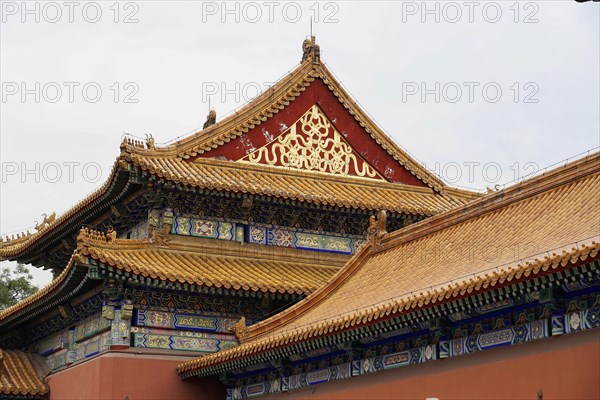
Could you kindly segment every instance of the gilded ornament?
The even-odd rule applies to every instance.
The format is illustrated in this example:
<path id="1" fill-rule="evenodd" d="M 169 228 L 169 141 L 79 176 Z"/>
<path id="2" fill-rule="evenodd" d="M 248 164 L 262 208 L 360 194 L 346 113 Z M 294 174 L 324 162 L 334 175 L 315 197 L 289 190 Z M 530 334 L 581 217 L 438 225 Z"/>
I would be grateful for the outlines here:
<path id="1" fill-rule="evenodd" d="M 288 131 L 270 143 L 244 157 L 242 161 L 258 164 L 276 165 L 288 168 L 317 171 L 327 173 L 346 176 L 353 173 L 361 177 L 383 179 L 379 173 L 370 165 L 355 154 L 352 148 L 344 139 L 317 105 L 313 105 L 299 120 L 290 127 Z"/>
<path id="2" fill-rule="evenodd" d="M 243 343 L 249 336 L 249 333 L 244 316 L 242 316 L 240 320 L 234 324 L 230 331 L 232 331 L 236 337 L 239 343 Z"/>
<path id="3" fill-rule="evenodd" d="M 380 210 L 377 215 L 377 217 L 373 214 L 370 218 L 369 226 L 367 232 L 367 242 L 371 244 L 376 247 L 380 246 L 382 237 L 387 234 L 386 227 L 387 219 L 387 215 L 385 210 Z"/>

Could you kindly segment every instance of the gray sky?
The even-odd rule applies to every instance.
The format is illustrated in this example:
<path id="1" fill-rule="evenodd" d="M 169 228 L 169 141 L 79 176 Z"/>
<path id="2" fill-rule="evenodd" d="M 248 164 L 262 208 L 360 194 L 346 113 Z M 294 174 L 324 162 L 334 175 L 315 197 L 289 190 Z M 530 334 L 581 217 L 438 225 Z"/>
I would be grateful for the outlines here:
<path id="1" fill-rule="evenodd" d="M 219 120 L 300 63 L 302 40 L 309 35 L 311 18 L 324 61 L 356 99 L 399 144 L 451 184 L 480 189 L 502 183 L 599 146 L 599 134 L 599 26 L 600 4 L 570 1 L 500 2 L 275 2 L 168 2 L 164 1 L 108 2 L 43 3 L 1 2 L 0 75 L 2 86 L 0 133 L 2 176 L 0 199 L 0 230 L 4 235 L 32 227 L 42 213 L 64 212 L 104 182 L 118 153 L 123 131 L 141 137 L 150 132 L 159 144 L 183 136 L 203 125 L 208 109 L 208 94 Z M 48 284 L 51 275 L 34 270 L 37 285 Z"/>

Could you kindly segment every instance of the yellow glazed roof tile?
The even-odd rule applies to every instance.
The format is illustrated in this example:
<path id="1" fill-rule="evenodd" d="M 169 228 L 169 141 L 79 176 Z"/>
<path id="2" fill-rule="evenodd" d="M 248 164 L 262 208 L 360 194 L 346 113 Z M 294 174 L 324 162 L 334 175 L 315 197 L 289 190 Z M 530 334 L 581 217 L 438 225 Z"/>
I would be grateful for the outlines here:
<path id="1" fill-rule="evenodd" d="M 242 245 L 236 242 L 172 235 L 168 245 L 160 245 L 149 240 L 113 239 L 102 233 L 82 228 L 78 238 L 77 248 L 63 272 L 48 285 L 31 296 L 4 310 L 0 310 L 0 323 L 53 295 L 66 283 L 76 265 L 90 266 L 90 260 L 102 263 L 125 273 L 140 277 L 156 279 L 161 281 L 205 287 L 212 287 L 240 291 L 305 295 L 310 294 L 332 277 L 349 259 L 349 255 L 298 250 L 289 248 L 248 244 Z"/>
<path id="2" fill-rule="evenodd" d="M 46 395 L 49 391 L 48 387 L 39 376 L 32 363 L 31 355 L 21 351 L 13 350 L 0 350 L 0 394 L 3 399 L 6 396 L 13 396 L 17 398 L 41 397 Z"/>
<path id="3" fill-rule="evenodd" d="M 182 238 L 174 236 L 168 246 L 157 246 L 147 241 L 122 239 L 117 239 L 113 241 L 91 240 L 84 235 L 80 235 L 78 248 L 79 254 L 101 262 L 122 271 L 145 277 L 176 283 L 228 289 L 305 295 L 311 293 L 333 276 L 347 260 L 348 256 L 318 253 L 308 255 L 301 251 L 292 249 L 282 249 L 265 246 L 197 238 Z"/>
<path id="4" fill-rule="evenodd" d="M 365 324 L 489 289 L 498 286 L 544 274 L 579 262 L 596 258 L 600 249 L 600 152 L 541 176 L 489 195 L 465 206 L 448 211 L 384 236 L 380 246 L 365 246 L 325 285 L 305 299 L 279 314 L 249 328 L 249 338 L 239 346 L 216 354 L 196 359 L 178 366 L 179 373 L 184 375 L 211 366 L 296 342 Z"/>
<path id="5" fill-rule="evenodd" d="M 326 206 L 333 206 L 369 210 L 385 209 L 392 212 L 429 216 L 463 204 L 474 198 L 443 195 L 435 193 L 432 189 L 370 180 L 365 178 L 343 177 L 309 171 L 298 171 L 226 161 L 199 159 L 190 164 L 187 160 L 168 158 L 156 155 L 129 154 L 125 157 L 137 167 L 161 178 L 196 188 L 222 190 L 233 192 L 272 196 L 284 199 L 303 201 Z"/>

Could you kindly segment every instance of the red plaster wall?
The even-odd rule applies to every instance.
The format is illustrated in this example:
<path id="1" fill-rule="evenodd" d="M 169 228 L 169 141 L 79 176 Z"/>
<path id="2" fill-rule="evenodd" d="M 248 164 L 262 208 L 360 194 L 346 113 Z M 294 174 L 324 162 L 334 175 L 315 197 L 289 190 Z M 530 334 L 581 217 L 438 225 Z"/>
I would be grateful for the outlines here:
<path id="1" fill-rule="evenodd" d="M 149 399 L 169 399 L 176 400 L 191 399 L 208 400 L 225 398 L 225 388 L 217 378 L 190 380 L 182 381 L 175 372 L 176 365 L 190 359 L 181 357 L 141 356 L 125 353 L 109 353 L 99 356 L 89 361 L 72 367 L 46 378 L 50 388 L 50 400 L 85 399 L 126 399 L 130 400 Z"/>
<path id="2" fill-rule="evenodd" d="M 537 389 L 543 389 L 543 400 L 560 399 L 600 399 L 600 328 L 585 332 L 547 339 L 536 342 L 489 350 L 469 355 L 386 371 L 335 382 L 316 385 L 307 389 L 268 396 L 263 399 L 395 399 L 419 399 L 436 398 L 440 400 L 457 399 L 524 399 L 537 400 Z"/>

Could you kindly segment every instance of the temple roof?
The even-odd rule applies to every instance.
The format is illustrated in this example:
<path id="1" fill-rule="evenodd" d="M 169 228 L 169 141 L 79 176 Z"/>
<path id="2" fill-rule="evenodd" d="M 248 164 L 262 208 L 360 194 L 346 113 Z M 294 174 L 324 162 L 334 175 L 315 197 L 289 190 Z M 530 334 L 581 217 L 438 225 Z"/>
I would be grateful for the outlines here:
<path id="1" fill-rule="evenodd" d="M 419 187 L 345 176 L 338 176 L 310 171 L 278 170 L 258 165 L 240 164 L 228 161 L 212 160 L 198 160 L 191 165 L 182 159 L 132 154 L 126 158 L 136 166 L 155 175 L 181 184 L 204 189 L 212 189 L 277 197 L 283 199 L 303 201 L 325 206 L 342 207 L 366 210 L 386 209 L 393 212 L 424 216 L 430 216 L 462 204 L 468 199 L 460 197 L 455 198 L 436 194 L 429 188 Z"/>
<path id="2" fill-rule="evenodd" d="M 32 362 L 32 355 L 21 351 L 7 350 L 0 350 L 0 397 L 9 399 L 14 398 L 41 398 L 46 396 L 49 391 L 48 387 L 45 382 L 41 379 Z"/>
<path id="3" fill-rule="evenodd" d="M 49 248 L 60 245 L 62 239 L 75 237 L 80 226 L 92 222 L 110 211 L 110 206 L 134 194 L 136 190 L 151 190 L 139 183 L 138 173 L 149 175 L 149 179 L 174 184 L 181 188 L 205 189 L 265 196 L 314 204 L 325 207 L 343 207 L 349 209 L 377 210 L 384 209 L 392 212 L 429 216 L 459 206 L 480 196 L 476 193 L 449 187 L 396 144 L 358 105 L 319 58 L 307 57 L 299 66 L 262 94 L 231 115 L 171 145 L 157 148 L 151 138 L 145 142 L 125 139 L 121 145 L 121 150 L 108 181 L 99 189 L 62 215 L 42 226 L 37 233 L 18 235 L 15 239 L 0 242 L 0 260 L 15 259 L 25 262 L 44 263 L 40 259 Z M 314 132 L 326 133 L 323 140 L 308 141 L 301 123 L 313 124 Z M 288 145 L 286 156 L 293 155 L 291 163 L 282 163 L 268 158 L 281 155 L 283 145 Z M 271 153 L 262 155 L 254 152 L 263 151 Z"/>
<path id="4" fill-rule="evenodd" d="M 77 294 L 89 277 L 88 271 L 90 267 L 109 268 L 115 272 L 130 279 L 154 284 L 169 283 L 204 289 L 216 288 L 232 292 L 255 292 L 296 295 L 301 296 L 310 294 L 332 277 L 348 260 L 350 256 L 341 254 L 306 251 L 289 248 L 232 242 L 228 241 L 171 235 L 167 245 L 153 240 L 117 239 L 103 233 L 82 229 L 77 239 L 77 247 L 64 271 L 48 285 L 24 300 L 0 312 L 0 332 L 22 318 L 29 319 Z"/>
<path id="5" fill-rule="evenodd" d="M 177 369 L 184 376 L 213 373 L 212 368 L 219 365 L 225 370 L 227 363 L 270 350 L 336 332 L 353 329 L 414 311 L 563 269 L 585 260 L 594 260 L 600 249 L 600 152 L 592 155 L 457 208 L 385 235 L 378 246 L 372 241 L 361 249 L 327 284 L 302 301 L 279 314 L 250 327 L 247 341 L 234 348 L 182 364 Z"/>
<path id="6" fill-rule="evenodd" d="M 156 280 L 197 286 L 221 288 L 237 291 L 283 293 L 305 295 L 313 292 L 335 274 L 349 258 L 347 255 L 304 251 L 288 248 L 234 242 L 173 235 L 168 245 L 157 244 L 149 240 L 118 239 L 108 240 L 105 235 L 83 231 L 78 238 L 78 256 L 88 258 L 127 273 Z"/>

